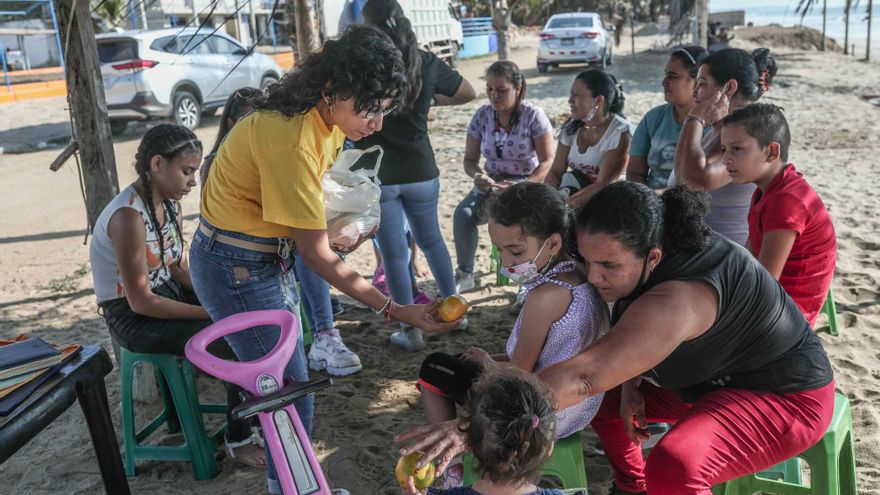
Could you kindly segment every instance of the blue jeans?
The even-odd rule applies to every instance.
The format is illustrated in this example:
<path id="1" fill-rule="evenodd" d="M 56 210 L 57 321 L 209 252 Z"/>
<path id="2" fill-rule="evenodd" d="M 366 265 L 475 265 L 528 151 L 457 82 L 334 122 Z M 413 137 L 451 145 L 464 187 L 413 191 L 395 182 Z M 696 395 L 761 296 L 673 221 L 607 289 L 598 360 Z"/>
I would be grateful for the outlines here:
<path id="1" fill-rule="evenodd" d="M 304 307 L 306 316 L 309 320 L 314 333 L 325 330 L 329 330 L 334 327 L 334 323 L 330 298 L 330 286 L 326 281 L 306 266 L 303 260 L 297 253 L 295 260 L 295 273 L 300 285 L 301 295 L 301 303 Z"/>
<path id="2" fill-rule="evenodd" d="M 458 270 L 471 275 L 474 271 L 474 263 L 479 237 L 478 226 L 488 223 L 488 217 L 484 210 L 484 205 L 489 195 L 474 188 L 455 209 L 453 220 L 453 228 Z"/>
<path id="3" fill-rule="evenodd" d="M 439 178 L 427 181 L 396 185 L 381 185 L 381 223 L 376 235 L 385 270 L 387 284 L 393 300 L 399 304 L 413 304 L 412 282 L 410 271 L 410 247 L 404 227 L 404 215 L 408 222 L 416 243 L 425 255 L 442 297 L 456 293 L 454 277 L 450 255 L 440 232 L 437 211 L 439 196 Z"/>
<path id="4" fill-rule="evenodd" d="M 231 246 L 217 241 L 196 230 L 190 248 L 190 272 L 193 285 L 200 302 L 214 321 L 242 312 L 272 309 L 283 309 L 298 315 L 298 297 L 296 291 L 296 280 L 292 271 L 288 269 L 293 262 L 292 255 L 287 259 L 282 259 L 276 254 L 265 253 Z M 281 330 L 270 326 L 260 326 L 232 334 L 225 338 L 240 362 L 253 361 L 267 354 L 278 342 Z M 298 338 L 293 356 L 285 369 L 285 378 L 300 381 L 308 381 L 308 371 L 302 340 Z M 293 403 L 307 432 L 311 433 L 314 410 L 313 395 L 298 400 Z M 218 230 L 202 219 L 201 221 L 218 233 L 258 243 L 270 243 L 271 239 L 259 238 L 240 233 Z M 270 454 L 266 450 L 270 480 L 278 480 Z"/>

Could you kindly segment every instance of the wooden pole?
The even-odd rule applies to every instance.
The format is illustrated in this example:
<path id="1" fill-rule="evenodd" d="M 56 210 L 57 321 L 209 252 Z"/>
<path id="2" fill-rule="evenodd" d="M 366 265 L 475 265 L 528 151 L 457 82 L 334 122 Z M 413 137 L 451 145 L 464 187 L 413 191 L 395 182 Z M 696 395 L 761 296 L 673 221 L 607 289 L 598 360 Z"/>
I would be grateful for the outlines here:
<path id="1" fill-rule="evenodd" d="M 823 0 L 822 19 L 822 34 L 820 50 L 825 51 L 826 49 L 826 27 L 827 5 L 827 0 Z"/>
<path id="2" fill-rule="evenodd" d="M 699 0 L 700 11 L 699 12 L 699 26 L 700 46 L 708 47 L 708 0 Z"/>
<path id="3" fill-rule="evenodd" d="M 845 7 L 845 30 L 844 51 L 844 55 L 849 54 L 849 26 L 850 16 L 851 0 L 846 0 Z"/>
<path id="4" fill-rule="evenodd" d="M 53 0 L 59 19 L 59 28 L 66 64 L 66 80 L 69 109 L 73 122 L 73 139 L 77 142 L 81 159 L 86 201 L 86 208 L 89 225 L 93 228 L 102 210 L 119 192 L 119 187 L 109 121 L 93 27 L 91 22 L 89 2 L 85 0 Z"/>
<path id="5" fill-rule="evenodd" d="M 868 0 L 867 34 L 866 45 L 866 55 L 865 60 L 870 62 L 871 33 L 872 21 L 872 6 L 873 0 Z"/>
<path id="6" fill-rule="evenodd" d="M 298 51 L 296 59 L 298 63 L 305 60 L 310 54 L 316 51 L 320 48 L 320 43 L 316 26 L 316 17 L 311 0 L 288 0 L 288 3 L 293 5 L 295 21 L 296 37 Z"/>

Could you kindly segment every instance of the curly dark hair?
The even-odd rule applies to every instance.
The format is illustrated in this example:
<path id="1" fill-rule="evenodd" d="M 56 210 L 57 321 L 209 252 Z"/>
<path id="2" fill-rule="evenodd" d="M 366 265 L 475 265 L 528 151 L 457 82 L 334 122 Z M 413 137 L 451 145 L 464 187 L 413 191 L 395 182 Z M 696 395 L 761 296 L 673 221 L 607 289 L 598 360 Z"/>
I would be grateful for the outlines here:
<path id="1" fill-rule="evenodd" d="M 165 263 L 164 259 L 165 247 L 161 226 L 156 214 L 152 193 L 150 170 L 150 163 L 153 158 L 158 155 L 169 161 L 182 154 L 189 153 L 198 153 L 200 156 L 203 150 L 202 144 L 192 131 L 182 126 L 171 124 L 160 124 L 146 132 L 139 145 L 135 157 L 135 168 L 144 190 L 144 198 L 152 225 L 157 233 L 160 251 L 160 261 L 164 269 Z M 172 200 L 166 199 L 163 201 L 165 222 L 170 220 L 177 233 L 178 238 L 183 239 L 176 213 L 179 208 Z"/>
<path id="2" fill-rule="evenodd" d="M 553 408 L 545 395 L 545 390 L 536 377 L 516 368 L 505 367 L 485 370 L 469 393 L 458 428 L 466 434 L 466 440 L 478 464 L 478 468 L 494 483 L 509 482 L 527 483 L 538 475 L 551 453 L 555 437 L 556 419 Z"/>
<path id="3" fill-rule="evenodd" d="M 251 99 L 250 104 L 256 110 L 277 111 L 288 117 L 309 111 L 325 96 L 331 104 L 338 99 L 354 98 L 355 112 L 382 112 L 381 102 L 386 99 L 392 99 L 392 106 L 399 106 L 407 100 L 410 87 L 400 51 L 386 34 L 373 27 L 362 25 L 352 25 L 339 38 L 326 41 L 321 50 L 312 54 L 303 61 L 302 65 L 287 73 L 277 82 L 267 87 L 264 95 Z"/>
<path id="4" fill-rule="evenodd" d="M 591 233 L 601 233 L 613 237 L 639 257 L 645 257 L 653 247 L 661 246 L 667 251 L 701 252 L 708 247 L 711 230 L 705 223 L 703 217 L 708 211 L 708 197 L 706 193 L 693 191 L 681 185 L 668 189 L 660 196 L 643 184 L 627 181 L 622 181 L 608 185 L 592 197 L 580 211 L 576 220 L 576 229 Z"/>

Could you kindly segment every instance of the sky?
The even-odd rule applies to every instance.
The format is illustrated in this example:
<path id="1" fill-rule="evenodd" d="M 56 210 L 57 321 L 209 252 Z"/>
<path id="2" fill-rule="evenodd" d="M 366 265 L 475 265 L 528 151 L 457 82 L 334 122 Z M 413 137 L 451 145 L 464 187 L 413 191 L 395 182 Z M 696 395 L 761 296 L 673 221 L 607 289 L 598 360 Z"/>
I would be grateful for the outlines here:
<path id="1" fill-rule="evenodd" d="M 732 10 L 747 10 L 751 7 L 784 7 L 789 6 L 793 12 L 798 3 L 798 0 L 709 0 L 709 12 Z M 845 0 L 827 0 L 828 7 L 843 7 L 845 4 Z"/>

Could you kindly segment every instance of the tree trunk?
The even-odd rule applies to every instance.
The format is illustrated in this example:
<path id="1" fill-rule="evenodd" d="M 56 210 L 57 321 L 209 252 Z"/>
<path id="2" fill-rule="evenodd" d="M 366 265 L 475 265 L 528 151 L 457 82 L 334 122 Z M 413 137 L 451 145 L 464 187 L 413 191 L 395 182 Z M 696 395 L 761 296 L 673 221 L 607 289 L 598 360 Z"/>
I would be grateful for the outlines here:
<path id="1" fill-rule="evenodd" d="M 872 6 L 873 0 L 868 0 L 867 34 L 866 45 L 866 55 L 865 60 L 870 62 L 871 35 L 872 19 Z"/>
<path id="2" fill-rule="evenodd" d="M 844 54 L 849 54 L 849 26 L 850 16 L 851 0 L 846 0 L 845 7 L 845 31 L 844 50 Z"/>
<path id="3" fill-rule="evenodd" d="M 511 10 L 506 0 L 495 1 L 495 3 L 492 14 L 492 20 L 493 28 L 496 32 L 498 45 L 498 60 L 509 60 L 509 29 L 512 23 L 511 16 Z"/>
<path id="4" fill-rule="evenodd" d="M 318 38 L 318 31 L 316 27 L 316 19 L 314 10 L 312 6 L 312 0 L 294 0 L 288 3 L 294 3 L 294 14 L 296 26 L 296 44 L 298 48 L 297 64 L 304 60 L 312 53 L 316 52 L 320 47 L 320 41 Z"/>
<path id="5" fill-rule="evenodd" d="M 699 45 L 701 46 L 708 47 L 708 0 L 699 0 L 699 11 L 698 26 L 699 32 Z"/>
<path id="6" fill-rule="evenodd" d="M 81 159 L 88 221 L 93 229 L 102 210 L 119 192 L 116 164 L 100 67 L 88 2 L 72 0 L 53 0 L 58 17 L 59 36 L 63 40 L 69 40 L 69 46 L 65 46 L 63 55 L 66 63 L 66 81 L 69 109 L 73 119 L 73 138 L 77 141 Z"/>

